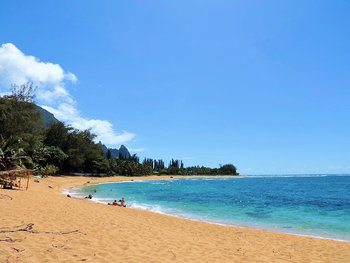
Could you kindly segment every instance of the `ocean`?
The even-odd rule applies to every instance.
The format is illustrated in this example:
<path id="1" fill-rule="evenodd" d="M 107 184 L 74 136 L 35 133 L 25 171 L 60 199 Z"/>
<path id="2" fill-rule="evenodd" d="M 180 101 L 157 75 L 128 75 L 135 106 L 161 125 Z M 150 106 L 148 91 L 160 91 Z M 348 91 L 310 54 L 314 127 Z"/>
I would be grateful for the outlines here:
<path id="1" fill-rule="evenodd" d="M 93 201 L 107 203 L 125 196 L 127 206 L 186 218 L 220 224 L 257 228 L 302 235 L 350 241 L 350 175 L 266 175 L 264 176 L 249 176 L 242 178 L 227 177 L 223 178 L 198 178 L 151 181 L 131 181 L 115 183 L 104 183 L 82 188 L 71 189 L 70 193 L 78 196 L 93 195 Z"/>

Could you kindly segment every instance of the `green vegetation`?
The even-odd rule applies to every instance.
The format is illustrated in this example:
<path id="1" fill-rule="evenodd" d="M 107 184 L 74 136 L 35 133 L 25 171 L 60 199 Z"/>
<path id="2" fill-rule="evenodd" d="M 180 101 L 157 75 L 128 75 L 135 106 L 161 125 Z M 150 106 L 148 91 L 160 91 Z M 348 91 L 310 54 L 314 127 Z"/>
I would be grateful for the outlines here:
<path id="1" fill-rule="evenodd" d="M 164 162 L 161 160 L 144 159 L 143 163 L 151 166 L 157 175 L 158 174 L 181 175 L 238 175 L 237 171 L 235 166 L 231 164 L 226 164 L 217 168 L 213 168 L 201 166 L 184 167 L 184 163 L 180 160 L 176 160 L 172 159 L 169 164 L 168 168 L 164 168 Z M 153 161 L 153 166 L 151 165 Z"/>
<path id="2" fill-rule="evenodd" d="M 36 146 L 42 139 L 42 135 L 44 130 L 44 126 L 42 121 L 42 117 L 39 112 L 36 111 L 36 105 L 31 101 L 31 97 L 26 97 L 23 95 L 27 93 L 26 89 L 30 89 L 30 87 L 24 86 L 23 88 L 24 92 L 13 91 L 12 95 L 0 98 L 0 134 L 6 139 L 12 137 L 10 136 L 20 138 L 22 142 L 21 146 L 27 154 L 31 155 Z"/>
<path id="3" fill-rule="evenodd" d="M 7 139 L 5 139 L 1 134 L 0 137 L 0 171 L 3 170 L 8 170 L 12 169 L 23 168 L 25 167 L 25 163 L 31 163 L 31 162 L 30 158 L 26 155 L 24 151 L 21 147 L 21 143 L 22 143 L 21 139 L 11 136 Z"/>
<path id="4" fill-rule="evenodd" d="M 136 176 L 156 174 L 183 175 L 237 175 L 235 166 L 231 164 L 224 165 L 219 168 L 199 167 L 184 167 L 183 161 L 172 159 L 167 168 L 162 160 L 155 160 L 147 158 L 141 162 L 136 154 L 130 155 L 126 147 L 122 145 L 119 150 L 115 149 L 107 149 L 103 144 L 94 142 L 95 136 L 89 130 L 81 131 L 73 128 L 55 119 L 53 115 L 33 103 L 33 95 L 34 89 L 31 83 L 26 84 L 19 86 L 14 85 L 12 89 L 12 95 L 0 97 L 0 170 L 5 170 L 17 168 L 26 168 L 33 169 L 39 174 L 44 175 L 78 173 L 87 173 L 100 176 L 111 176 L 115 175 Z"/>

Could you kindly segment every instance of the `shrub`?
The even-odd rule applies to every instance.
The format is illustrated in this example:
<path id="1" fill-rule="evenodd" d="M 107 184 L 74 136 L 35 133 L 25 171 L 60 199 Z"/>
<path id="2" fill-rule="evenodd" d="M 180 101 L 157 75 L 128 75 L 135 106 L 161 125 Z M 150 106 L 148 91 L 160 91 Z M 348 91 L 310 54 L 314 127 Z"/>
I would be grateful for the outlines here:
<path id="1" fill-rule="evenodd" d="M 39 167 L 41 168 L 37 169 L 36 174 L 37 174 L 41 175 L 45 177 L 45 176 L 52 175 L 56 174 L 59 169 L 55 166 L 50 164 L 43 167 Z"/>

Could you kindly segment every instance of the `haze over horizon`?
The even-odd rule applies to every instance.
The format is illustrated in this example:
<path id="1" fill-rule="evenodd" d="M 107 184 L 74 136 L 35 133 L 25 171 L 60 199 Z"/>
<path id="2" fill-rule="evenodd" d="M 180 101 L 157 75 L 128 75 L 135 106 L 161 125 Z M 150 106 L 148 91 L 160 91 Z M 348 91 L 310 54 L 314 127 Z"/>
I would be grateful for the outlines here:
<path id="1" fill-rule="evenodd" d="M 182 159 L 186 165 L 202 165 L 216 167 L 220 164 L 234 163 L 241 174 L 350 173 L 350 92 L 349 85 L 350 41 L 349 20 L 350 2 L 346 1 L 172 1 L 103 1 L 62 1 L 56 2 L 15 0 L 0 2 L 0 93 L 5 94 L 13 83 L 22 84 L 31 80 L 38 88 L 36 102 L 66 123 L 80 129 L 91 129 L 103 143 L 113 148 L 123 144 L 142 157 L 162 159 L 166 162 L 171 158 Z"/>

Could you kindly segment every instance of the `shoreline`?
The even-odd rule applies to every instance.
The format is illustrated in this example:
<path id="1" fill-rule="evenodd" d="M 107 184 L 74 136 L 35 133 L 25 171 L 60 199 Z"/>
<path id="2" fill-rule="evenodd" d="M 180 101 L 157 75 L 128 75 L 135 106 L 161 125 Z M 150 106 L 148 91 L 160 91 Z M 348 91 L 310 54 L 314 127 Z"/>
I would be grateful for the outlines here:
<path id="1" fill-rule="evenodd" d="M 127 209 L 99 204 L 76 198 L 68 198 L 62 194 L 62 190 L 70 187 L 89 185 L 96 183 L 142 179 L 163 179 L 159 177 L 127 177 L 100 178 L 86 177 L 58 176 L 41 179 L 39 183 L 35 183 L 32 177 L 28 190 L 8 190 L 0 189 L 0 197 L 8 196 L 11 198 L 0 198 L 0 227 L 2 231 L 11 230 L 31 224 L 34 232 L 20 231 L 4 233 L 0 233 L 0 240 L 12 240 L 13 242 L 0 241 L 0 260 L 11 262 L 69 262 L 76 261 L 101 262 L 239 262 L 347 262 L 350 257 L 350 243 L 325 239 L 300 236 L 257 229 L 232 226 L 225 226 L 187 219 L 136 209 Z"/>
<path id="2" fill-rule="evenodd" d="M 234 224 L 213 222 L 197 218 L 193 218 L 164 212 L 150 209 L 144 209 L 140 207 L 134 207 L 130 206 L 127 208 L 143 211 L 164 215 L 175 217 L 175 218 L 199 222 L 216 225 L 227 227 L 237 227 L 247 229 L 251 229 L 262 230 L 271 232 L 276 233 L 280 233 L 297 236 L 308 237 L 328 240 L 341 242 L 350 243 L 350 240 L 343 239 L 339 238 L 334 238 L 309 234 L 291 232 L 285 231 L 284 232 L 282 228 L 278 228 L 278 231 L 271 228 L 267 228 L 256 226 Z M 116 181 L 99 182 L 82 186 L 77 185 L 63 190 L 62 194 L 70 194 L 74 198 L 81 199 L 85 201 L 89 201 L 94 203 L 107 205 L 107 202 L 100 201 L 91 199 L 86 199 L 81 196 L 73 196 L 69 189 L 78 188 L 90 187 L 94 185 L 106 184 L 115 183 L 123 183 L 149 181 L 158 181 L 169 180 L 184 179 L 206 178 L 213 178 L 213 176 L 197 176 L 193 178 L 193 176 L 177 176 L 175 175 L 170 178 L 170 176 L 163 176 L 169 178 L 153 178 L 147 179 L 145 178 L 141 180 L 135 179 L 131 180 L 127 180 L 126 176 L 126 180 Z M 225 178 L 238 179 L 245 178 L 245 176 L 214 176 L 214 178 Z"/>

